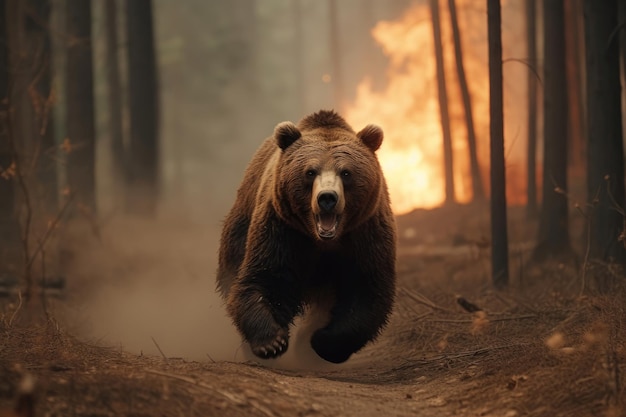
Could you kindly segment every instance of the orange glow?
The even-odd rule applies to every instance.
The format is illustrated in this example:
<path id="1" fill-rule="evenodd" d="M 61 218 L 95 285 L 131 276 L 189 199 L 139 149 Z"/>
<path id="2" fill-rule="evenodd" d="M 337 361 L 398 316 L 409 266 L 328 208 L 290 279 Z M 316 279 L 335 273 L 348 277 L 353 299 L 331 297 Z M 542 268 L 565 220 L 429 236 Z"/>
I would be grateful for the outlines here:
<path id="1" fill-rule="evenodd" d="M 389 61 L 387 72 L 387 87 L 382 91 L 375 91 L 370 80 L 364 79 L 358 87 L 356 99 L 346 110 L 347 119 L 356 127 L 376 122 L 385 130 L 385 139 L 378 155 L 387 179 L 394 212 L 400 214 L 419 208 L 431 208 L 441 205 L 445 199 L 444 182 L 442 133 L 438 101 L 432 25 L 430 11 L 426 3 L 412 6 L 400 20 L 379 22 L 372 31 L 372 35 L 381 46 Z M 464 55 L 464 64 L 471 94 L 479 158 L 484 186 L 488 190 L 489 128 L 489 107 L 486 29 L 486 12 L 475 9 L 475 3 L 470 0 L 457 1 Z M 463 108 L 456 72 L 449 14 L 445 2 L 440 1 L 441 22 L 454 158 L 455 196 L 457 202 L 469 202 L 472 197 L 467 138 Z M 523 115 L 516 110 L 507 115 L 518 118 L 512 134 L 519 143 L 514 148 L 524 146 Z M 525 185 L 520 189 L 520 178 L 517 174 L 515 191 L 509 197 L 509 203 L 520 203 L 524 197 Z M 516 104 L 525 114 L 525 101 L 516 94 Z M 505 104 L 512 94 L 505 93 Z M 521 75 L 525 89 L 525 71 Z"/>

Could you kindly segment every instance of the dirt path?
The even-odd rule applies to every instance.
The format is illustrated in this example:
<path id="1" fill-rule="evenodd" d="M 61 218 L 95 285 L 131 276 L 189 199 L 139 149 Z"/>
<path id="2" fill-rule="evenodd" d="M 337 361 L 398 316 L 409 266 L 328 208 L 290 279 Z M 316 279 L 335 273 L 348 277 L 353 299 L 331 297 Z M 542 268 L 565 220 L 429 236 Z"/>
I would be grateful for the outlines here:
<path id="1" fill-rule="evenodd" d="M 420 367 L 428 361 L 407 362 L 401 366 L 389 367 L 390 363 L 384 360 L 344 370 L 323 373 L 272 370 L 255 364 L 221 362 L 203 364 L 170 359 L 138 357 L 121 352 L 84 345 L 59 334 L 50 334 L 50 330 L 14 329 L 2 351 L 3 376 L 1 388 L 3 405 L 9 406 L 7 395 L 23 370 L 35 374 L 38 380 L 37 397 L 37 415 L 66 416 L 106 416 L 110 415 L 155 416 L 333 416 L 445 416 L 468 412 L 472 415 L 485 415 L 486 408 L 464 403 L 459 391 L 467 385 L 455 371 L 436 377 L 426 377 Z M 502 402 L 497 402 L 494 411 L 502 411 Z M 38 344 L 41 339 L 46 339 L 46 349 Z M 19 346 L 13 349 L 11 341 L 19 341 Z M 442 366 L 446 358 L 441 356 Z"/>
<path id="2" fill-rule="evenodd" d="M 0 406 L 10 406 L 12 393 L 24 371 L 37 377 L 37 416 L 371 416 L 575 416 L 595 415 L 611 417 L 624 415 L 624 380 L 626 356 L 624 303 L 613 297 L 591 297 L 577 299 L 551 294 L 549 304 L 541 297 L 530 298 L 477 288 L 470 295 L 476 304 L 489 307 L 490 313 L 467 313 L 457 305 L 454 295 L 437 287 L 421 287 L 412 282 L 411 274 L 419 269 L 449 273 L 453 263 L 449 259 L 424 261 L 402 266 L 403 282 L 396 309 L 389 327 L 377 343 L 367 347 L 345 366 L 328 370 L 298 371 L 273 369 L 257 364 L 220 361 L 193 362 L 180 359 L 133 355 L 117 349 L 99 347 L 79 341 L 58 329 L 54 321 L 34 326 L 8 325 L 4 315 L 0 351 Z M 563 339 L 548 346 L 545 341 L 553 334 Z"/>
<path id="3" fill-rule="evenodd" d="M 451 249 L 425 252 L 406 250 L 398 261 L 399 287 L 396 307 L 388 328 L 376 343 L 370 345 L 343 366 L 329 369 L 297 370 L 274 369 L 254 363 L 204 359 L 207 343 L 199 347 L 203 360 L 194 361 L 149 354 L 132 354 L 122 347 L 104 347 L 97 341 L 87 343 L 58 323 L 55 315 L 41 323 L 42 314 L 23 308 L 15 314 L 16 303 L 0 303 L 0 409 L 12 406 L 14 392 L 24 372 L 36 376 L 36 416 L 245 416 L 311 416 L 330 417 L 353 416 L 594 416 L 613 417 L 626 416 L 626 295 L 619 287 L 608 296 L 588 291 L 581 297 L 579 273 L 560 264 L 531 270 L 513 262 L 511 270 L 516 272 L 509 291 L 494 292 L 488 280 L 488 256 L 485 250 L 471 244 L 478 231 L 463 241 L 451 226 L 449 231 L 433 230 L 431 236 L 446 236 L 458 243 Z M 129 265 L 120 258 L 121 244 L 115 241 L 115 262 L 103 256 L 107 241 L 97 247 L 102 263 L 87 262 L 83 274 L 88 282 L 101 282 L 106 274 L 115 285 L 139 274 L 165 277 L 138 289 L 141 310 L 160 315 L 157 322 L 169 332 L 190 333 L 180 315 L 182 308 L 206 302 L 204 292 L 194 297 L 174 297 L 166 285 L 167 298 L 155 298 L 158 310 L 145 303 L 147 292 L 182 272 L 174 262 L 162 263 L 165 253 L 195 272 L 206 271 L 206 265 L 193 263 L 206 256 L 207 250 L 190 237 L 190 231 L 177 229 L 181 239 L 159 239 L 142 231 L 131 230 L 143 240 L 128 248 Z M 119 302 L 104 303 L 105 312 L 117 312 L 122 320 L 133 320 Z M 458 304 L 459 295 L 482 309 L 470 314 Z M 614 272 L 590 269 L 587 278 L 591 284 L 594 278 Z M 150 247 L 151 254 L 139 253 L 134 249 Z M 178 246 L 187 258 L 171 251 Z M 154 242 L 168 246 L 164 248 L 148 246 Z M 194 309 L 185 318 L 199 316 Z M 445 224 L 448 213 L 436 223 Z M 522 258 L 522 248 L 512 257 Z M 218 331 L 212 338 L 226 337 Z M 461 251 L 458 244 L 471 245 Z M 473 218 L 469 212 L 464 226 Z M 420 236 L 430 240 L 424 229 Z M 433 242 L 419 242 L 433 248 Z M 99 268 L 103 263 L 113 269 Z M 437 222 L 422 221 L 426 226 Z M 188 242 L 177 246 L 173 242 Z"/>

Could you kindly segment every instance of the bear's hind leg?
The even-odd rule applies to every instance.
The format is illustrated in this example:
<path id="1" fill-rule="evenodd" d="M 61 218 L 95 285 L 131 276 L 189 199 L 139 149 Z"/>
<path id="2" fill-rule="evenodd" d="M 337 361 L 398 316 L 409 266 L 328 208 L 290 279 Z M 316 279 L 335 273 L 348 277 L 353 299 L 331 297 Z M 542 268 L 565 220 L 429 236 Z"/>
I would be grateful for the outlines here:
<path id="1" fill-rule="evenodd" d="M 238 215 L 232 211 L 227 218 L 222 233 L 220 242 L 217 277 L 217 286 L 223 297 L 226 297 L 241 265 L 245 255 L 245 245 L 250 221 L 247 217 Z"/>
<path id="2" fill-rule="evenodd" d="M 327 326 L 316 331 L 311 338 L 311 346 L 320 357 L 332 363 L 342 363 L 348 360 L 352 354 L 358 351 L 368 343 L 376 338 L 385 325 L 392 306 L 393 297 L 373 297 L 364 290 L 352 293 L 345 293 L 338 296 L 336 304 L 331 311 L 331 319 Z"/>

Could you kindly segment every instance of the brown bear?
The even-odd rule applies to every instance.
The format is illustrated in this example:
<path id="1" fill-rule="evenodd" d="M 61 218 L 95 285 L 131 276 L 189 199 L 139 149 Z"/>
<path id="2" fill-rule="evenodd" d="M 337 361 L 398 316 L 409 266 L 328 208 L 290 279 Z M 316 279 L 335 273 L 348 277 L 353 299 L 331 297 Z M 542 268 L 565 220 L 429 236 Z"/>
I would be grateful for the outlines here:
<path id="1" fill-rule="evenodd" d="M 305 307 L 312 304 L 329 306 L 327 324 L 313 333 L 310 345 L 321 358 L 334 363 L 342 363 L 369 342 L 375 339 L 386 324 L 392 309 L 395 293 L 396 228 L 384 177 L 375 153 L 382 143 L 383 133 L 379 126 L 369 125 L 356 133 L 342 117 L 333 111 L 323 110 L 303 118 L 297 125 L 285 121 L 277 125 L 272 136 L 265 141 L 250 162 L 232 208 L 225 221 L 221 237 L 217 278 L 218 288 L 226 300 L 227 312 L 255 355 L 261 358 L 276 358 L 288 349 L 289 327 L 296 316 L 303 313 Z"/>

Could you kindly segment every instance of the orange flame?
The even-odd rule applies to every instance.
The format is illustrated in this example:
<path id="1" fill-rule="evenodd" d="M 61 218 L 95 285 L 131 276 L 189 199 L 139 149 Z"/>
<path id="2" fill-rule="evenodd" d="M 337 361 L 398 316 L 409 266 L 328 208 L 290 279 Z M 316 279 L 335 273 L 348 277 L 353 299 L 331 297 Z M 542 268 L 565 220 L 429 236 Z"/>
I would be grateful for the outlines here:
<path id="1" fill-rule="evenodd" d="M 378 155 L 387 179 L 394 212 L 401 214 L 420 207 L 431 208 L 442 204 L 445 197 L 444 185 L 442 130 L 440 120 L 431 16 L 427 5 L 421 4 L 411 7 L 400 20 L 379 22 L 371 32 L 390 60 L 387 71 L 388 83 L 385 91 L 374 91 L 370 79 L 364 79 L 358 87 L 355 102 L 346 109 L 346 116 L 351 123 L 358 126 L 374 123 L 380 124 L 385 132 L 385 139 Z M 486 19 L 486 12 L 474 9 L 470 0 L 458 1 L 464 57 L 464 64 L 471 94 L 479 158 L 483 172 L 483 184 L 488 187 L 489 113 Z M 468 148 L 464 114 L 456 71 L 448 8 L 440 7 L 442 32 L 454 158 L 455 199 L 459 202 L 467 202 L 472 198 Z M 518 118 L 511 136 L 515 139 L 523 139 L 524 115 L 515 110 L 507 115 Z M 518 174 L 508 203 L 517 202 L 524 198 L 525 185 L 520 187 Z M 524 93 L 523 89 L 514 93 L 518 104 Z M 525 87 L 525 71 L 521 76 Z M 513 96 L 505 94 L 505 102 Z M 525 113 L 525 106 L 521 106 L 521 112 Z"/>

